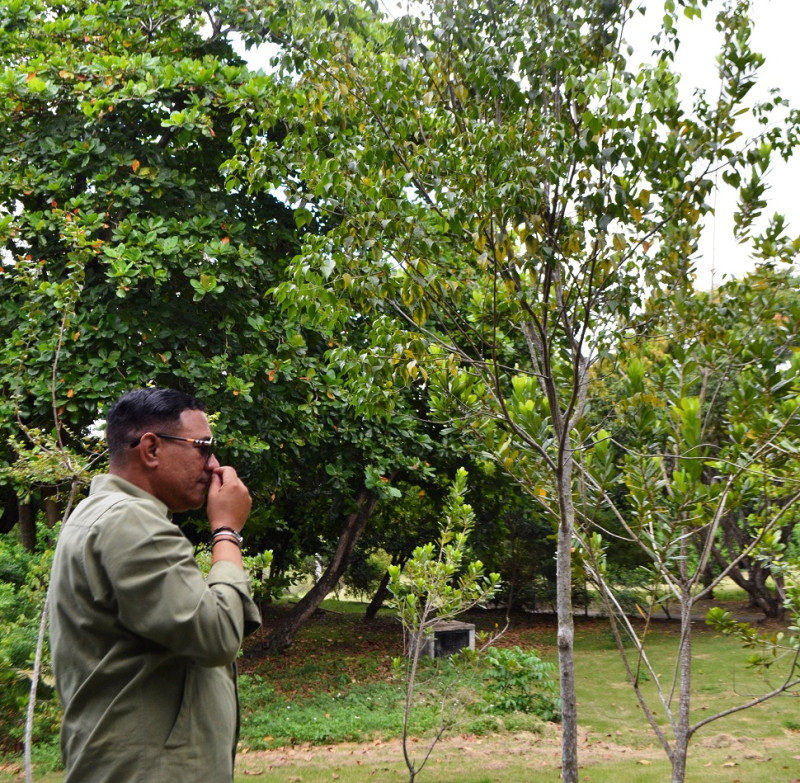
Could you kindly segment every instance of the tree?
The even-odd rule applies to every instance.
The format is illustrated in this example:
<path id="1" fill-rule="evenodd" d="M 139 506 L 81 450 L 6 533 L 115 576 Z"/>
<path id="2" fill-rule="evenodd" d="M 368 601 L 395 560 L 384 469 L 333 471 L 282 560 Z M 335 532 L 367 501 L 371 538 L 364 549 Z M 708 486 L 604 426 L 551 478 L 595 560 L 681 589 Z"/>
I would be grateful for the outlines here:
<path id="1" fill-rule="evenodd" d="M 248 433 L 277 429 L 282 410 L 269 379 L 284 368 L 294 337 L 271 322 L 262 304 L 263 291 L 274 281 L 280 259 L 293 252 L 294 226 L 291 210 L 269 194 L 253 197 L 227 192 L 220 165 L 232 151 L 229 139 L 238 108 L 257 101 L 265 94 L 265 76 L 250 74 L 225 37 L 233 15 L 220 6 L 206 10 L 182 0 L 165 0 L 143 6 L 126 2 L 60 4 L 45 1 L 4 5 L 0 87 L 0 120 L 4 129 L 0 170 L 0 235 L 2 254 L 0 307 L 2 415 L 6 435 L 26 426 L 57 428 L 66 441 L 79 441 L 111 399 L 133 384 L 177 383 L 205 398 L 211 408 L 222 413 L 217 435 L 242 454 L 263 455 L 264 442 Z"/>
<path id="2" fill-rule="evenodd" d="M 268 140 L 240 150 L 236 165 L 255 191 L 279 186 L 311 216 L 337 219 L 329 232 L 305 235 L 292 280 L 277 287 L 276 299 L 289 313 L 301 313 L 318 329 L 336 337 L 353 317 L 369 320 L 370 345 L 359 353 L 344 345 L 337 353 L 360 400 L 400 381 L 427 385 L 434 415 L 461 430 L 472 445 L 508 471 L 551 516 L 557 528 L 558 640 L 562 717 L 562 777 L 577 782 L 577 711 L 574 688 L 571 586 L 579 457 L 593 436 L 584 416 L 592 394 L 592 368 L 600 356 L 610 355 L 653 289 L 668 295 L 691 287 L 692 258 L 719 168 L 743 197 L 737 230 L 745 236 L 762 207 L 763 173 L 773 156 L 792 152 L 797 116 L 764 132 L 754 145 L 740 137 L 737 121 L 762 58 L 749 49 L 748 3 L 731 3 L 717 21 L 726 38 L 720 57 L 721 92 L 714 104 L 699 96 L 690 110 L 681 106 L 671 62 L 678 44 L 675 3 L 667 4 L 654 65 L 628 71 L 623 28 L 632 11 L 628 3 L 548 1 L 485 3 L 443 0 L 418 13 L 381 21 L 369 5 L 286 3 L 262 25 L 284 48 L 275 61 L 285 79 L 263 119 L 266 128 L 281 120 L 291 129 L 279 150 Z M 779 220 L 756 244 L 762 258 L 787 258 L 794 252 Z M 754 110 L 762 121 L 784 104 L 775 98 Z M 683 13 L 697 17 L 706 1 L 683 2 Z M 366 361 L 376 374 L 362 373 Z"/>
<path id="3" fill-rule="evenodd" d="M 763 269 L 743 280 L 727 283 L 712 297 L 701 293 L 684 302 L 675 296 L 671 312 L 664 317 L 664 339 L 628 346 L 620 392 L 618 432 L 598 432 L 596 444 L 585 452 L 581 470 L 586 479 L 584 506 L 588 518 L 600 500 L 613 509 L 617 519 L 616 536 L 637 544 L 646 559 L 647 582 L 639 597 L 640 610 L 647 616 L 643 628 L 637 628 L 620 605 L 606 567 L 610 536 L 597 532 L 583 536 L 582 552 L 590 578 L 602 596 L 630 682 L 647 719 L 671 761 L 673 783 L 684 781 L 690 740 L 698 730 L 714 720 L 798 686 L 796 661 L 790 659 L 780 686 L 727 711 L 690 722 L 693 609 L 726 577 L 740 575 L 744 563 L 774 575 L 781 608 L 790 595 L 784 580 L 786 541 L 793 531 L 800 497 L 795 480 L 800 446 L 800 408 L 797 397 L 800 365 L 788 347 L 797 342 L 800 312 L 795 304 L 797 284 L 789 274 Z M 680 626 L 672 682 L 661 684 L 647 656 L 647 630 L 655 608 L 667 599 L 678 605 Z M 613 502 L 606 492 L 616 482 L 624 488 L 623 503 Z M 655 715 L 667 715 L 666 727 Z"/>
<path id="4" fill-rule="evenodd" d="M 398 612 L 407 640 L 407 655 L 403 665 L 406 693 L 404 708 L 402 739 L 404 759 L 409 773 L 409 783 L 413 783 L 428 760 L 435 746 L 448 727 L 444 709 L 442 721 L 420 762 L 412 757 L 408 726 L 415 699 L 415 688 L 421 653 L 425 641 L 433 635 L 435 624 L 453 619 L 476 605 L 492 598 L 499 586 L 500 578 L 496 572 L 485 576 L 482 561 L 468 561 L 468 540 L 475 523 L 473 510 L 465 501 L 467 471 L 461 468 L 456 474 L 447 503 L 438 541 L 416 547 L 404 568 L 390 566 L 390 590 L 396 599 Z"/>
<path id="5" fill-rule="evenodd" d="M 298 251 L 295 209 L 273 193 L 250 194 L 229 184 L 222 165 L 234 154 L 233 140 L 247 145 L 258 133 L 278 143 L 286 130 L 280 125 L 267 130 L 255 122 L 270 94 L 270 76 L 249 71 L 231 44 L 234 32 L 248 27 L 249 12 L 234 3 L 195 4 L 182 0 L 79 2 L 7 3 L 0 11 L 4 32 L 0 50 L 0 121 L 4 130 L 0 166 L 0 427 L 4 435 L 0 461 L 10 465 L 16 458 L 4 442 L 32 428 L 51 431 L 68 446 L 81 447 L 111 401 L 129 387 L 150 384 L 178 386 L 199 396 L 216 415 L 215 432 L 224 459 L 237 467 L 256 498 L 248 546 L 276 545 L 276 568 L 290 561 L 312 525 L 341 546 L 334 568 L 307 602 L 320 601 L 336 580 L 376 502 L 392 493 L 383 478 L 402 467 L 412 468 L 427 449 L 425 432 L 417 436 L 404 410 L 415 410 L 407 394 L 383 407 L 384 417 L 369 429 L 370 411 L 355 411 L 342 397 L 334 367 L 325 358 L 328 340 L 269 306 L 268 290 L 284 279 L 288 259 Z M 289 529 L 288 519 L 301 520 L 307 531 Z M 360 334 L 354 323 L 347 339 L 357 342 Z"/>
<path id="6" fill-rule="evenodd" d="M 733 472 L 731 467 L 713 469 L 710 463 L 724 453 L 731 464 L 741 465 L 753 455 L 756 444 L 766 445 L 748 474 L 747 485 L 726 500 L 717 536 L 698 535 L 691 543 L 705 562 L 704 586 L 723 571 L 750 596 L 752 605 L 771 617 L 782 616 L 785 582 L 780 574 L 771 575 L 769 562 L 747 555 L 754 533 L 776 508 L 782 510 L 778 535 L 784 547 L 790 540 L 797 520 L 792 512 L 794 459 L 788 449 L 793 437 L 791 397 L 794 386 L 794 348 L 798 328 L 797 279 L 789 272 L 765 267 L 739 280 L 731 280 L 712 293 L 699 292 L 683 301 L 674 299 L 661 324 L 663 336 L 642 344 L 629 344 L 622 349 L 624 373 L 615 377 L 613 406 L 623 413 L 613 439 L 632 452 L 671 455 L 664 472 L 681 469 L 692 479 L 710 484 Z M 688 458 L 676 455 L 682 437 L 687 439 Z M 683 432 L 675 434 L 679 423 Z"/>

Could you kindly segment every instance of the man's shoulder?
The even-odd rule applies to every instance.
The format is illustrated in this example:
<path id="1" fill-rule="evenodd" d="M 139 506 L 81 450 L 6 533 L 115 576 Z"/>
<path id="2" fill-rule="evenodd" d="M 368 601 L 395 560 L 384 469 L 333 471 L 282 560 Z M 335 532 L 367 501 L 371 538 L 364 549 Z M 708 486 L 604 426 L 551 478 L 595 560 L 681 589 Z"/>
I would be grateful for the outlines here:
<path id="1" fill-rule="evenodd" d="M 126 480 L 112 474 L 103 474 L 93 477 L 88 496 L 78 504 L 70 518 L 69 523 L 78 525 L 95 523 L 98 519 L 113 516 L 126 516 L 130 514 L 151 516 L 156 519 L 170 520 L 166 506 L 153 496 Z"/>

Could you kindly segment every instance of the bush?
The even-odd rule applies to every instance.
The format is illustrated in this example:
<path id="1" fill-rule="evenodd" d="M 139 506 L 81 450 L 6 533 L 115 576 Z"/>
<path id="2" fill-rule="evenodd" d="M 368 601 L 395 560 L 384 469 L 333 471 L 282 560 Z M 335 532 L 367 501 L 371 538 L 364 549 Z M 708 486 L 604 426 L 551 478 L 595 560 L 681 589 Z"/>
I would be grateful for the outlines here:
<path id="1" fill-rule="evenodd" d="M 489 711 L 530 713 L 546 721 L 557 720 L 560 714 L 560 705 L 552 675 L 555 670 L 555 665 L 541 660 L 535 652 L 522 650 L 519 646 L 502 649 L 494 647 L 489 648 L 484 657 L 485 668 L 483 681 L 484 697 Z"/>
<path id="2" fill-rule="evenodd" d="M 0 752 L 17 752 L 21 750 L 41 615 L 43 609 L 53 551 L 54 533 L 42 523 L 39 529 L 39 551 L 32 553 L 25 550 L 14 535 L 0 535 Z M 60 711 L 53 687 L 48 646 L 45 638 L 34 726 L 34 742 L 45 743 L 52 741 L 60 723 Z"/>

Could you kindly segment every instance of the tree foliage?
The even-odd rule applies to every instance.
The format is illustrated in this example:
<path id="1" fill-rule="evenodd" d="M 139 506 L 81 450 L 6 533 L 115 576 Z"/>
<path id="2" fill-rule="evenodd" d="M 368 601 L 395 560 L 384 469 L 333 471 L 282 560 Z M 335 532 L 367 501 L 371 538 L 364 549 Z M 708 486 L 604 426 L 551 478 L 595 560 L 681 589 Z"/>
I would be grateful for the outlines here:
<path id="1" fill-rule="evenodd" d="M 262 439 L 248 435 L 280 420 L 272 381 L 298 354 L 298 337 L 273 324 L 263 305 L 263 295 L 276 276 L 281 258 L 292 252 L 293 228 L 290 210 L 269 194 L 253 197 L 226 191 L 219 166 L 231 152 L 229 137 L 238 108 L 264 97 L 266 77 L 248 72 L 224 34 L 233 14 L 224 8 L 203 9 L 180 0 L 154 3 L 12 3 L 4 5 L 0 115 L 4 129 L 0 170 L 0 238 L 3 244 L 1 309 L 3 420 L 12 431 L 16 421 L 51 428 L 55 409 L 64 438 L 81 438 L 104 404 L 130 386 L 152 383 L 178 384 L 195 392 L 224 414 L 218 423 L 223 442 L 230 435 L 244 454 L 263 450 Z"/>
<path id="2" fill-rule="evenodd" d="M 673 764 L 673 782 L 683 780 L 689 741 L 699 728 L 733 710 L 690 722 L 692 620 L 694 607 L 728 576 L 759 600 L 783 610 L 792 589 L 785 583 L 785 552 L 797 515 L 796 455 L 800 449 L 800 415 L 798 389 L 796 281 L 788 274 L 764 268 L 742 280 L 729 282 L 712 296 L 702 293 L 684 300 L 674 296 L 671 311 L 664 314 L 662 339 L 622 346 L 617 431 L 600 431 L 580 464 L 586 481 L 585 502 L 587 518 L 597 502 L 612 508 L 615 522 L 582 537 L 582 555 L 591 579 L 603 597 L 630 680 L 644 712 Z M 656 705 L 647 704 L 641 673 L 657 681 L 647 656 L 647 624 L 642 632 L 626 617 L 607 570 L 608 555 L 617 539 L 634 543 L 646 558 L 638 607 L 649 623 L 655 610 L 669 602 L 678 607 L 681 632 L 675 651 L 675 665 L 670 686 L 657 687 Z M 769 691 L 771 696 L 798 685 L 791 661 L 782 687 Z M 739 709 L 764 701 L 767 695 L 745 702 Z M 670 720 L 666 726 L 655 717 L 665 713 Z M 765 578 L 771 573 L 775 587 L 766 587 Z"/>
<path id="3" fill-rule="evenodd" d="M 336 541 L 361 492 L 377 500 L 393 496 L 387 479 L 401 464 L 413 472 L 427 449 L 427 433 L 415 429 L 413 418 L 391 423 L 391 411 L 370 425 L 370 411 L 354 412 L 326 355 L 328 339 L 270 307 L 270 289 L 284 279 L 287 261 L 298 249 L 295 209 L 273 192 L 250 193 L 230 185 L 222 168 L 239 145 L 260 137 L 279 143 L 285 127 L 256 125 L 270 97 L 270 76 L 249 70 L 233 48 L 234 35 L 248 33 L 252 19 L 246 8 L 224 2 L 200 6 L 181 0 L 82 2 L 68 4 L 39 0 L 32 3 L 7 3 L 1 11 L 4 34 L 0 52 L 0 119 L 4 128 L 0 166 L 0 336 L 0 416 L 4 438 L 42 430 L 76 451 L 94 447 L 84 441 L 110 401 L 132 386 L 155 384 L 184 388 L 204 400 L 212 412 L 222 460 L 235 464 L 257 498 L 250 543 L 275 548 L 277 571 L 292 564 L 301 545 L 313 553 L 326 541 Z M 408 396 L 393 398 L 391 408 L 415 410 Z M 19 462 L 17 451 L 2 451 L 5 463 Z M 353 324 L 348 339 L 357 345 L 360 330 Z"/>

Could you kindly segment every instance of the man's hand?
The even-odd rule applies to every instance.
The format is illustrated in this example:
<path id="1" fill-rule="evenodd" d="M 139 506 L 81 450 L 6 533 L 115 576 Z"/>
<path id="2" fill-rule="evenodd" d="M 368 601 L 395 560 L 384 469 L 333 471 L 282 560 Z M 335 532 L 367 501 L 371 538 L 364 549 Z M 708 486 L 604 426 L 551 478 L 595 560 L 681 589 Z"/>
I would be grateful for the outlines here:
<path id="1" fill-rule="evenodd" d="M 229 466 L 222 466 L 215 469 L 212 475 L 207 498 L 207 513 L 212 533 L 217 527 L 226 526 L 238 531 L 242 531 L 253 503 L 246 485 L 239 478 L 234 468 Z"/>

